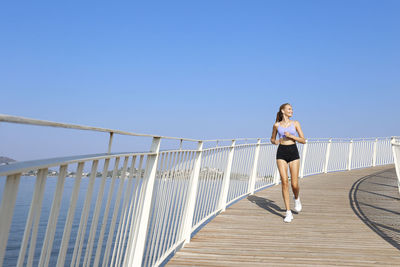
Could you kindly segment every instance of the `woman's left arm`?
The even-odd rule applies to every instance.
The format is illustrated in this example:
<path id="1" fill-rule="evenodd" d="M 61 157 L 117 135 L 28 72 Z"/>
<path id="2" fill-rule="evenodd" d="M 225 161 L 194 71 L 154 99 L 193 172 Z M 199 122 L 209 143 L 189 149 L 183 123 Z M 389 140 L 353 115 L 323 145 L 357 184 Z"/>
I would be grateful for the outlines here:
<path id="1" fill-rule="evenodd" d="M 295 135 L 291 135 L 287 136 L 286 134 L 287 137 L 300 143 L 304 144 L 306 143 L 306 139 L 305 138 L 299 122 L 297 121 L 295 121 L 295 127 L 298 133 L 299 137 L 293 136 Z"/>

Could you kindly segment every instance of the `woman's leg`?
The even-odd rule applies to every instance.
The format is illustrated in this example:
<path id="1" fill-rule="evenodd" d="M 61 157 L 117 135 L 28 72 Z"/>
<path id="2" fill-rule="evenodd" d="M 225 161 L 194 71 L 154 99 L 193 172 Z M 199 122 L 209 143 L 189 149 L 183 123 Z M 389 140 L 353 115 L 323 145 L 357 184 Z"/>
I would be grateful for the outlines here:
<path id="1" fill-rule="evenodd" d="M 278 169 L 280 174 L 282 187 L 282 194 L 284 201 L 286 209 L 286 210 L 290 210 L 290 201 L 289 194 L 288 175 L 287 171 L 288 165 L 288 164 L 285 160 L 279 159 L 278 158 L 277 163 Z"/>
<path id="2" fill-rule="evenodd" d="M 289 163 L 289 167 L 291 175 L 291 183 L 293 194 L 294 192 L 295 199 L 298 199 L 299 195 L 299 189 L 298 180 L 299 172 L 300 160 L 298 159 L 290 162 Z"/>

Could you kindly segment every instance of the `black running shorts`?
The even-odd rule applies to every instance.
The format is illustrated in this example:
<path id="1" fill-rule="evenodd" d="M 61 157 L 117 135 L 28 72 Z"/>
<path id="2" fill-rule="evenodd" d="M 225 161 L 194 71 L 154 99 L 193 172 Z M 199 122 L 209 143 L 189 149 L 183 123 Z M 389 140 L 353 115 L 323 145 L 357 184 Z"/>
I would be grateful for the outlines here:
<path id="1" fill-rule="evenodd" d="M 286 161 L 286 162 L 290 162 L 294 160 L 300 159 L 298 149 L 296 144 L 288 145 L 281 145 L 281 143 L 278 147 L 277 152 L 276 159 L 282 159 Z"/>

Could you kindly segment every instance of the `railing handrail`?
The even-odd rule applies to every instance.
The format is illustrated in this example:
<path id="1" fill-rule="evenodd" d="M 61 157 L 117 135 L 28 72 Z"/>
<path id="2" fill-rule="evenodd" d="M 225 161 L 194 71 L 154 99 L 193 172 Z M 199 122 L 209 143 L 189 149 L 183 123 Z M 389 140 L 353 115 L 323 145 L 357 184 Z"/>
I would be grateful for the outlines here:
<path id="1" fill-rule="evenodd" d="M 197 139 L 181 137 L 174 137 L 158 135 L 138 133 L 106 128 L 66 123 L 56 122 L 52 121 L 35 119 L 5 114 L 0 114 L 0 122 L 14 123 L 19 124 L 25 124 L 39 126 L 44 126 L 60 128 L 83 130 L 99 132 L 103 132 L 111 134 L 116 134 L 132 136 L 143 137 L 153 137 L 165 139 L 177 140 L 193 142 L 225 142 L 234 140 L 237 141 L 256 141 L 260 139 L 263 140 L 269 141 L 268 137 L 241 138 L 208 139 L 203 140 L 201 139 Z M 358 138 L 347 137 L 343 138 L 307 138 L 308 141 L 319 140 L 352 140 L 356 141 L 359 140 L 363 140 L 386 139 L 391 137 L 372 137 L 366 138 L 360 137 Z"/>
<path id="2" fill-rule="evenodd" d="M 97 127 L 80 125 L 76 124 L 63 123 L 51 121 L 34 119 L 23 117 L 8 115 L 4 114 L 0 114 L 0 122 L 4 122 L 22 124 L 27 124 L 39 126 L 46 126 L 60 128 L 76 129 L 81 130 L 85 130 L 99 132 L 103 132 L 125 135 L 141 137 L 155 137 L 159 138 L 168 139 L 198 142 L 202 140 L 185 138 L 164 136 L 151 134 L 144 134 L 131 132 L 112 129 Z"/>

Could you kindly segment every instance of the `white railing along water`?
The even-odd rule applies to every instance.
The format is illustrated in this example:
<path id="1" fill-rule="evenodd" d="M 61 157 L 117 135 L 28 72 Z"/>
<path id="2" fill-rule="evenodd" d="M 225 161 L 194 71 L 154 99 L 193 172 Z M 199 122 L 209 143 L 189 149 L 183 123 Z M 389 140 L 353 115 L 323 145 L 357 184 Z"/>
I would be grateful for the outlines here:
<path id="1" fill-rule="evenodd" d="M 392 137 L 392 142 L 391 140 L 392 145 L 392 149 L 395 165 L 396 174 L 398 179 L 398 183 L 399 195 L 400 193 L 400 137 L 398 136 L 394 137 Z"/>
<path id="2" fill-rule="evenodd" d="M 108 153 L 15 163 L 0 166 L 0 176 L 4 180 L 0 211 L 0 266 L 65 266 L 157 266 L 165 264 L 174 252 L 190 241 L 191 237 L 208 221 L 234 203 L 250 194 L 279 183 L 279 175 L 275 163 L 276 146 L 261 138 L 222 140 L 201 140 L 138 134 L 101 128 L 42 121 L 4 115 L 0 115 L 0 121 L 4 122 L 68 128 L 109 133 Z M 391 143 L 389 138 L 337 139 L 308 139 L 306 144 L 298 144 L 301 159 L 300 177 L 323 173 L 396 163 L 396 169 L 399 176 L 400 139 L 393 137 Z M 149 152 L 111 153 L 114 134 L 149 137 L 153 139 Z M 175 150 L 160 151 L 160 144 L 165 139 L 181 140 L 181 145 Z M 29 196 L 30 203 L 16 204 L 19 187 Z M 22 222 L 14 216 L 23 205 L 30 207 Z M 196 149 L 183 149 L 182 142 L 197 142 Z M 57 169 L 57 178 L 48 177 L 49 170 Z M 83 177 L 85 166 L 90 166 L 91 170 L 87 177 Z M 22 175 L 34 171 L 35 178 Z M 204 147 L 215 142 L 216 146 Z M 29 184 L 27 192 L 23 184 Z"/>

